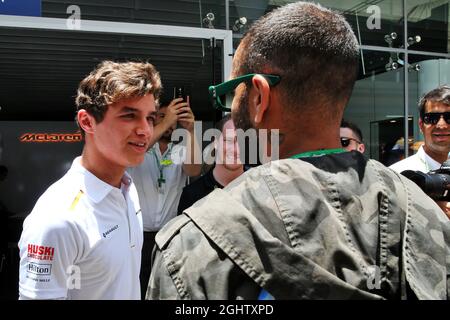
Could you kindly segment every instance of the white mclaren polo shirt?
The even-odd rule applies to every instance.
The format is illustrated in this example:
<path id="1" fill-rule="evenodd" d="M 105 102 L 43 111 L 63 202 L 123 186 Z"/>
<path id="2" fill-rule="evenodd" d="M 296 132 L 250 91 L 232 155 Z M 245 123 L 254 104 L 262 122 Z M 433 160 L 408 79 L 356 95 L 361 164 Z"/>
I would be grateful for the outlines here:
<path id="1" fill-rule="evenodd" d="M 19 242 L 20 256 L 20 269 L 19 290 L 20 298 L 29 299 L 140 299 L 140 289 L 139 276 L 142 244 L 143 238 L 142 220 L 137 192 L 129 175 L 125 173 L 120 190 L 104 182 L 82 167 L 78 156 L 74 161 L 71 168 L 62 178 L 47 189 L 37 202 L 33 210 L 24 222 L 21 238 Z"/>

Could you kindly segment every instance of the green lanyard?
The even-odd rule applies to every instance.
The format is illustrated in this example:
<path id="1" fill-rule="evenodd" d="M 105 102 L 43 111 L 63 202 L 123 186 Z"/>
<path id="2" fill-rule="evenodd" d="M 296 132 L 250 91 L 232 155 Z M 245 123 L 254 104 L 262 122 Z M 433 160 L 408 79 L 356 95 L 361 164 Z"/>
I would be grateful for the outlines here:
<path id="1" fill-rule="evenodd" d="M 312 151 L 302 153 L 289 157 L 292 159 L 297 159 L 307 157 L 317 157 L 325 155 L 340 153 L 345 152 L 346 150 L 342 148 L 337 148 L 339 149 L 328 149 Z"/>
<path id="2" fill-rule="evenodd" d="M 159 177 L 157 181 L 158 183 L 158 188 L 161 188 L 163 183 L 167 182 L 166 181 L 164 177 L 163 171 L 164 167 L 169 165 L 173 163 L 172 162 L 172 161 L 166 157 L 170 156 L 171 150 L 173 145 L 171 144 L 163 157 L 161 154 L 162 158 L 160 162 L 159 160 L 155 150 L 152 150 L 156 163 L 157 166 L 159 170 Z"/>

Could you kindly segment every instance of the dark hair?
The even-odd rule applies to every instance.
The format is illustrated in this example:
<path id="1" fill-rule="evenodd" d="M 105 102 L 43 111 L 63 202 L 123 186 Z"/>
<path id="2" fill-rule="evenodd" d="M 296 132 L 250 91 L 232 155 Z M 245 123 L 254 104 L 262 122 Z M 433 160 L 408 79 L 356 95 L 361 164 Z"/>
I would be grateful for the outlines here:
<path id="1" fill-rule="evenodd" d="M 363 142 L 363 137 L 362 133 L 360 129 L 356 124 L 346 120 L 342 119 L 340 127 L 343 128 L 348 128 L 352 130 L 357 137 L 360 142 Z"/>
<path id="2" fill-rule="evenodd" d="M 157 104 L 161 89 L 161 83 L 159 74 L 151 63 L 143 62 L 122 62 L 104 61 L 99 64 L 89 75 L 80 82 L 77 94 L 76 101 L 77 110 L 84 109 L 95 118 L 98 123 L 102 121 L 109 105 L 125 99 L 141 97 L 147 94 L 153 94 Z"/>
<path id="3" fill-rule="evenodd" d="M 350 96 L 358 73 L 359 49 L 357 40 L 350 26 L 342 15 L 325 8 L 317 4 L 302 2 L 295 2 L 274 10 L 255 22 L 241 42 L 243 49 L 239 59 L 235 62 L 240 64 L 235 66 L 236 76 L 251 73 L 270 73 L 282 76 L 278 86 L 287 106 L 294 108 L 300 105 L 303 107 L 332 106 L 337 103 L 346 105 Z"/>
<path id="4" fill-rule="evenodd" d="M 422 119 L 425 112 L 425 106 L 428 101 L 435 102 L 440 102 L 446 105 L 450 105 L 450 86 L 446 85 L 443 85 L 430 91 L 420 98 L 419 103 L 418 102 L 420 118 Z"/>

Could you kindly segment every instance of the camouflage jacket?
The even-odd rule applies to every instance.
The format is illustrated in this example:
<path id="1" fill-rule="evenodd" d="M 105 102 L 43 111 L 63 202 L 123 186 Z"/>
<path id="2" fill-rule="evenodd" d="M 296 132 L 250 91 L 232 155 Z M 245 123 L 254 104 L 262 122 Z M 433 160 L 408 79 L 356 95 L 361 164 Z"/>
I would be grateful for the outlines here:
<path id="1" fill-rule="evenodd" d="M 154 252 L 154 264 L 147 294 L 147 299 L 257 299 L 262 287 L 276 299 L 398 299 L 402 298 L 445 299 L 449 298 L 450 242 L 449 221 L 437 205 L 412 182 L 374 160 L 368 160 L 356 151 L 326 156 L 275 161 L 250 170 L 222 190 L 218 189 L 196 203 L 162 229 L 156 236 L 157 248 Z"/>

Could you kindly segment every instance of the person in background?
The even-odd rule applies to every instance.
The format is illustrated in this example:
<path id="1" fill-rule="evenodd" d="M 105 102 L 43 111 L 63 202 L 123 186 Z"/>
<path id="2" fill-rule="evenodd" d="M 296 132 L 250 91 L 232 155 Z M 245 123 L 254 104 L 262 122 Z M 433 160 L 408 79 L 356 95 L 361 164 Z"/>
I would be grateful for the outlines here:
<path id="1" fill-rule="evenodd" d="M 239 148 L 237 141 L 236 131 L 230 113 L 218 122 L 217 127 L 221 133 L 220 137 L 214 141 L 215 157 L 215 166 L 200 178 L 188 185 L 183 189 L 178 207 L 178 214 L 182 214 L 183 211 L 192 205 L 197 201 L 207 195 L 216 188 L 222 188 L 227 185 L 236 178 L 241 175 L 244 171 L 243 165 L 239 157 Z"/>
<path id="2" fill-rule="evenodd" d="M 418 124 L 424 138 L 424 144 L 420 146 L 417 153 L 390 166 L 393 170 L 400 173 L 406 170 L 420 171 L 426 173 L 432 170 L 439 169 L 443 163 L 447 160 L 450 150 L 450 86 L 444 85 L 427 92 L 419 101 L 419 119 Z M 437 203 L 450 219 L 450 202 L 440 201 Z"/>
<path id="3" fill-rule="evenodd" d="M 142 220 L 137 193 L 131 178 L 126 172 L 126 168 L 141 163 L 150 144 L 161 85 L 159 74 L 152 64 L 147 63 L 103 61 L 79 84 L 76 100 L 77 111 L 76 120 L 85 139 L 82 155 L 76 158 L 66 174 L 46 190 L 24 222 L 19 244 L 20 252 L 20 272 L 19 289 L 20 299 L 80 299 L 85 300 L 140 299 L 139 273 L 140 269 L 142 241 Z"/>
<path id="4" fill-rule="evenodd" d="M 201 156 L 194 156 L 201 154 L 199 145 L 194 136 L 194 123 L 195 119 L 188 99 L 177 98 L 160 106 L 157 112 L 153 137 L 143 162 L 138 166 L 127 169 L 134 181 L 139 195 L 140 206 L 142 210 L 144 238 L 140 276 L 141 292 L 141 298 L 145 297 L 151 270 L 151 256 L 155 241 L 155 235 L 166 223 L 177 215 L 177 208 L 183 188 L 186 184 L 188 176 L 198 176 L 201 171 Z M 172 134 L 178 123 L 185 131 L 187 140 L 184 145 L 171 142 Z"/>
<path id="5" fill-rule="evenodd" d="M 230 80 L 209 89 L 213 104 L 225 108 L 221 98 L 234 90 L 231 112 L 236 128 L 261 132 L 265 129 L 278 129 L 280 160 L 266 163 L 247 171 L 222 189 L 218 188 L 167 224 L 156 236 L 157 248 L 154 253 L 154 263 L 147 298 L 152 299 L 404 299 L 445 299 L 449 297 L 450 237 L 447 219 L 436 204 L 413 182 L 358 152 L 343 152 L 340 141 L 340 123 L 358 74 L 360 48 L 353 30 L 342 15 L 313 3 L 299 1 L 277 8 L 255 22 L 242 39 L 234 55 Z M 266 139 L 266 150 L 272 150 L 271 139 Z"/>
<path id="6" fill-rule="evenodd" d="M 355 150 L 364 153 L 365 149 L 365 145 L 363 141 L 362 133 L 358 126 L 351 122 L 347 121 L 343 119 L 341 122 L 340 130 L 340 134 L 341 144 L 344 149 L 348 151 Z"/>

